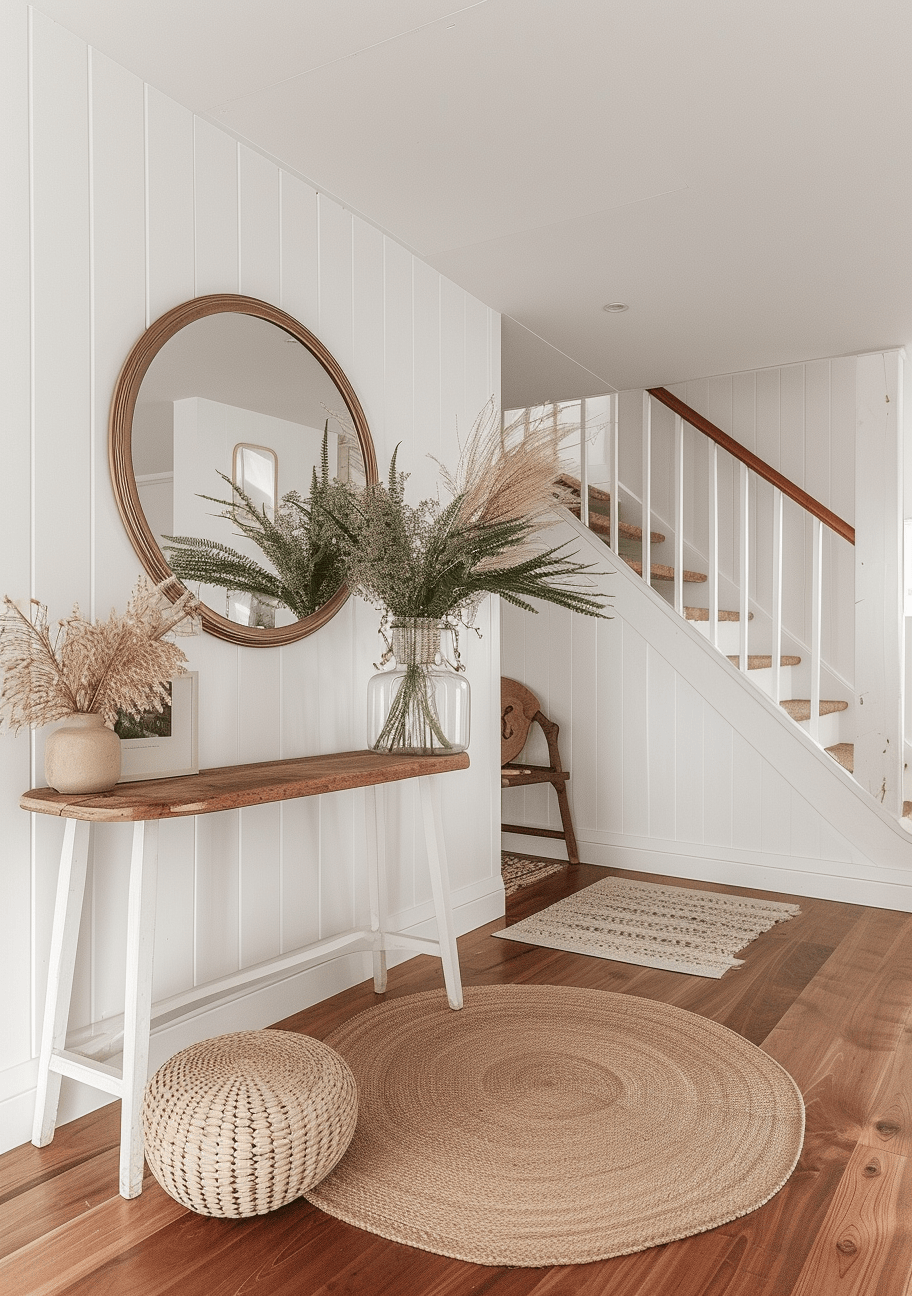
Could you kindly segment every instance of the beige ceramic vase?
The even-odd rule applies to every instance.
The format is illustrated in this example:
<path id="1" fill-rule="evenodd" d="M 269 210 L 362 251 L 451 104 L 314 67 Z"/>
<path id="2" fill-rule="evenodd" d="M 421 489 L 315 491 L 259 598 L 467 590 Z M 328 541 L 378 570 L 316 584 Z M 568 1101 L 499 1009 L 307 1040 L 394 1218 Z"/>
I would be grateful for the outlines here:
<path id="1" fill-rule="evenodd" d="M 68 717 L 61 728 L 49 735 L 45 750 L 45 774 L 49 785 L 60 793 L 89 793 L 110 790 L 119 781 L 121 769 L 121 740 L 113 730 L 105 726 L 103 716 L 95 713 L 77 713 Z"/>

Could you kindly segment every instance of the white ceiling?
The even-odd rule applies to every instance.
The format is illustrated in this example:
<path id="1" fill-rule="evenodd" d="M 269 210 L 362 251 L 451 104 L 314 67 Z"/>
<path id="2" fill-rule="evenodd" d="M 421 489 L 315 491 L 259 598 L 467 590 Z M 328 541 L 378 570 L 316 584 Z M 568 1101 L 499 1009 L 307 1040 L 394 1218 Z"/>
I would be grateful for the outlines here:
<path id="1" fill-rule="evenodd" d="M 482 0 L 457 7 L 452 0 L 55 0 L 37 0 L 37 7 L 184 104 L 255 144 L 391 233 L 504 315 L 504 402 L 513 405 L 874 348 L 912 340 L 912 186 L 908 66 L 912 49 L 912 5 L 905 0 L 763 0 Z M 627 313 L 607 315 L 602 304 L 629 302 Z"/>

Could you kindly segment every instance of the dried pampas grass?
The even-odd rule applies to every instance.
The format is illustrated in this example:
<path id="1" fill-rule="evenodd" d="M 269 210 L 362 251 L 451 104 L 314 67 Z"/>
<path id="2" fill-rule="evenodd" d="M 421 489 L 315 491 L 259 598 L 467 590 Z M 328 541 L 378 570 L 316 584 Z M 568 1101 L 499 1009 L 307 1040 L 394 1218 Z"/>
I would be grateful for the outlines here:
<path id="1" fill-rule="evenodd" d="M 502 428 L 499 413 L 492 397 L 478 416 L 454 472 L 438 461 L 443 483 L 452 495 L 461 497 L 460 514 L 466 524 L 494 524 L 510 520 L 523 520 L 539 528 L 553 524 L 551 510 L 569 494 L 556 483 L 560 474 L 559 445 L 566 428 L 543 416 L 527 423 L 523 416 Z"/>
<path id="2" fill-rule="evenodd" d="M 443 484 L 453 497 L 460 497 L 459 514 L 464 525 L 484 526 L 519 521 L 528 526 L 528 538 L 505 553 L 482 560 L 478 569 L 517 566 L 543 550 L 538 536 L 558 521 L 553 511 L 556 505 L 573 503 L 572 492 L 560 483 L 559 445 L 568 428 L 552 415 L 530 419 L 524 414 L 502 427 L 499 411 L 492 397 L 478 416 L 453 473 L 437 459 Z"/>
<path id="3" fill-rule="evenodd" d="M 186 590 L 172 604 L 163 592 L 172 579 L 152 587 L 141 577 L 122 616 L 113 611 L 106 621 L 87 622 L 75 605 L 71 616 L 58 622 L 52 634 L 46 606 L 33 599 L 26 614 L 6 595 L 4 613 L 0 614 L 0 668 L 4 673 L 0 699 L 0 717 L 14 732 L 25 726 L 38 727 L 77 712 L 99 713 L 112 725 L 121 711 L 136 716 L 149 711 L 160 713 L 169 698 L 167 683 L 172 676 L 185 673 L 186 654 L 167 637 L 183 630 L 199 616 L 200 602 Z"/>

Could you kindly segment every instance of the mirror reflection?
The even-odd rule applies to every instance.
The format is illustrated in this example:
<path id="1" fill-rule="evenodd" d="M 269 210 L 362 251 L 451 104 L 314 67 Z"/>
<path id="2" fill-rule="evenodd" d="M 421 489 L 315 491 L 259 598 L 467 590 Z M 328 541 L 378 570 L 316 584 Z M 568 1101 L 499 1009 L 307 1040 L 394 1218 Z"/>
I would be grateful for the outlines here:
<path id="1" fill-rule="evenodd" d="M 268 320 L 240 313 L 223 312 L 206 316 L 181 328 L 158 351 L 141 382 L 132 422 L 132 462 L 140 504 L 152 533 L 178 576 L 215 610 L 239 625 L 267 628 L 290 625 L 318 610 L 342 583 L 329 557 L 317 555 L 310 571 L 301 571 L 300 546 L 315 541 L 309 513 L 312 489 L 327 477 L 363 481 L 363 465 L 356 437 L 345 430 L 345 398 L 318 360 L 295 338 Z M 294 544 L 298 548 L 295 570 L 291 571 Z"/>

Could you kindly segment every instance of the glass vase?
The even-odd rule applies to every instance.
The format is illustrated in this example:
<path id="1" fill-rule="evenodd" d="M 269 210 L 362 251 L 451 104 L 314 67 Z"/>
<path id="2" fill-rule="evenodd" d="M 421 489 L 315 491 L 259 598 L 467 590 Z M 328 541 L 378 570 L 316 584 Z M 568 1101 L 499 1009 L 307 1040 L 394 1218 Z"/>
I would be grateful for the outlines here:
<path id="1" fill-rule="evenodd" d="M 418 754 L 461 752 L 467 749 L 470 735 L 470 687 L 467 678 L 447 666 L 441 652 L 442 623 L 432 617 L 395 621 L 392 626 L 392 652 L 396 668 L 375 674 L 368 683 L 368 744 L 374 750 Z"/>

